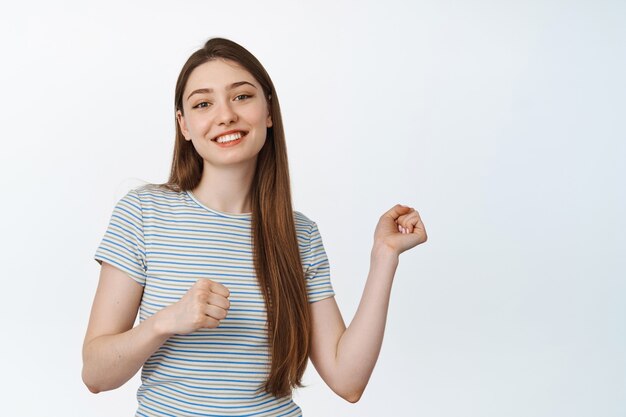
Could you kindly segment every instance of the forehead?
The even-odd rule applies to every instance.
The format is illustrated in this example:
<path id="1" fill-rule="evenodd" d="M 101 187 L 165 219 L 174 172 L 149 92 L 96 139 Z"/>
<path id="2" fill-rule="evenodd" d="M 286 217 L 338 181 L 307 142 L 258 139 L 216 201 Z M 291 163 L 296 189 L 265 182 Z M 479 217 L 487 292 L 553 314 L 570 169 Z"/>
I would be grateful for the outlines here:
<path id="1" fill-rule="evenodd" d="M 252 75 L 244 68 L 237 63 L 233 61 L 222 59 L 215 59 L 202 64 L 195 68 L 191 73 L 186 84 L 185 91 L 191 91 L 198 88 L 210 88 L 217 91 L 226 89 L 226 87 L 236 82 L 243 81 L 247 81 L 259 87 L 258 83 Z"/>

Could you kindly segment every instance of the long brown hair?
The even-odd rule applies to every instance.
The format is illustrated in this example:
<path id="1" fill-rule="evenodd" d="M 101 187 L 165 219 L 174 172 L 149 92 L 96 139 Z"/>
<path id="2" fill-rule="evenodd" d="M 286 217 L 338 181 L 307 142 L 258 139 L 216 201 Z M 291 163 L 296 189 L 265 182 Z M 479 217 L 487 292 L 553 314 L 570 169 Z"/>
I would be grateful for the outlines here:
<path id="1" fill-rule="evenodd" d="M 232 41 L 221 38 L 214 38 L 207 41 L 203 47 L 192 54 L 184 65 L 178 77 L 175 92 L 175 111 L 183 112 L 183 93 L 190 75 L 196 67 L 214 59 L 227 59 L 237 63 L 251 74 L 261 86 L 270 111 L 272 126 L 267 131 L 266 142 L 258 154 L 254 178 L 251 186 L 252 228 L 255 271 L 266 303 L 271 367 L 264 389 L 276 396 L 289 395 L 293 387 L 302 386 L 301 379 L 307 364 L 309 349 L 310 320 L 305 282 L 296 235 L 291 198 L 288 164 L 284 132 L 278 98 L 271 79 L 262 65 L 249 51 Z M 176 132 L 174 153 L 169 181 L 162 185 L 172 190 L 183 191 L 194 189 L 200 181 L 203 169 L 203 160 L 193 146 L 192 142 L 185 139 L 175 119 Z"/>

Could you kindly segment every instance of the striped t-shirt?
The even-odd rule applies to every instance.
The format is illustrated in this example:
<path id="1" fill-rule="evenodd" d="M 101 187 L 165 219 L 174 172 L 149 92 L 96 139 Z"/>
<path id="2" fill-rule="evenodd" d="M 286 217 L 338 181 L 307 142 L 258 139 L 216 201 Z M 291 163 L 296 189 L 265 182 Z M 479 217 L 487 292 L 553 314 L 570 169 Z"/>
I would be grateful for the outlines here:
<path id="1" fill-rule="evenodd" d="M 108 227 L 94 258 L 99 262 L 105 261 L 124 271 L 144 288 L 139 312 L 141 321 L 167 306 L 179 300 L 198 278 L 207 278 L 221 283 L 229 289 L 231 306 L 225 318 L 216 329 L 203 329 L 187 335 L 176 335 L 168 339 L 144 364 L 141 375 L 142 383 L 137 393 L 138 403 L 137 416 L 301 416 L 300 408 L 288 397 L 276 398 L 263 390 L 270 366 L 265 302 L 255 275 L 251 229 L 251 214 L 227 214 L 207 208 L 190 192 L 175 192 L 153 185 L 145 185 L 126 194 L 115 207 Z M 307 288 L 309 302 L 315 302 L 334 295 L 330 280 L 329 265 L 317 225 L 301 213 L 294 212 L 295 226 Z"/>

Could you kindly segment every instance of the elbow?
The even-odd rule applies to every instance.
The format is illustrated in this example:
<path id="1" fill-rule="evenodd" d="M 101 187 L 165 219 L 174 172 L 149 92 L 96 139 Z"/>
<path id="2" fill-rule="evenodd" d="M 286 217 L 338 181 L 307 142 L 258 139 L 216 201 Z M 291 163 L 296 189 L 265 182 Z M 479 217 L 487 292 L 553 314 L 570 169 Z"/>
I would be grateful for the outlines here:
<path id="1" fill-rule="evenodd" d="M 103 390 L 96 384 L 91 372 L 89 372 L 89 363 L 88 356 L 86 356 L 87 350 L 86 351 L 87 343 L 85 342 L 83 349 L 83 364 L 81 372 L 81 377 L 82 381 L 87 388 L 91 393 L 96 394 Z"/>
<path id="2" fill-rule="evenodd" d="M 97 394 L 104 391 L 107 391 L 107 388 L 102 386 L 102 384 L 97 381 L 87 373 L 84 367 L 81 375 L 82 379 L 83 382 L 89 391 L 94 394 Z"/>
<path id="3" fill-rule="evenodd" d="M 360 399 L 362 395 L 362 392 L 357 392 L 346 395 L 341 395 L 342 398 L 352 404 L 357 403 Z"/>
<path id="4" fill-rule="evenodd" d="M 101 388 L 96 385 L 87 381 L 83 376 L 83 382 L 87 388 L 91 393 L 96 394 L 100 393 L 102 390 Z"/>
<path id="5" fill-rule="evenodd" d="M 120 384 L 116 384 L 112 381 L 94 378 L 88 376 L 83 372 L 82 378 L 83 382 L 89 391 L 94 394 L 99 394 L 97 393 L 113 390 L 122 385 Z"/>
<path id="6" fill-rule="evenodd" d="M 83 365 L 81 373 L 81 378 L 83 383 L 89 391 L 94 394 L 98 394 L 98 393 L 111 390 L 117 388 L 117 386 L 111 385 L 112 381 L 96 367 L 94 361 L 84 356 L 83 361 Z"/>
<path id="7" fill-rule="evenodd" d="M 353 389 L 351 390 L 335 391 L 337 395 L 338 395 L 343 399 L 348 402 L 353 404 L 358 402 L 361 398 L 364 391 L 364 387 L 362 388 Z"/>
<path id="8" fill-rule="evenodd" d="M 84 367 L 81 375 L 83 383 L 84 383 L 87 388 L 91 393 L 96 394 L 102 391 L 100 388 L 89 379 L 87 373 L 86 374 Z"/>
<path id="9" fill-rule="evenodd" d="M 90 392 L 94 394 L 97 394 L 101 392 L 97 387 L 90 385 L 85 384 Z"/>
<path id="10" fill-rule="evenodd" d="M 337 395 L 346 401 L 353 404 L 358 402 L 361 398 L 367 385 L 368 379 L 347 379 L 343 379 L 326 381 L 329 388 Z"/>

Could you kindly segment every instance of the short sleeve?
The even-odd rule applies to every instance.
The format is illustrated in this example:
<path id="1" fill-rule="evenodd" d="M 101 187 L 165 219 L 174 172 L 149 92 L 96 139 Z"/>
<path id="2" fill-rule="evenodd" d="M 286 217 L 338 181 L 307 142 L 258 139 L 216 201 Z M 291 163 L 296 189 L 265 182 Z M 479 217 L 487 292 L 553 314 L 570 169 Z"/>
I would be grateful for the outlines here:
<path id="1" fill-rule="evenodd" d="M 143 229 L 143 218 L 140 200 L 136 191 L 132 190 L 118 201 L 114 209 L 106 232 L 93 258 L 100 264 L 105 261 L 127 273 L 130 277 L 144 287 L 146 279 L 146 268 L 145 247 Z"/>
<path id="2" fill-rule="evenodd" d="M 306 266 L 305 273 L 308 301 L 311 303 L 331 297 L 335 295 L 330 280 L 330 268 L 328 260 L 318 228 L 316 223 L 312 222 L 309 234 L 309 247 L 304 260 Z"/>

